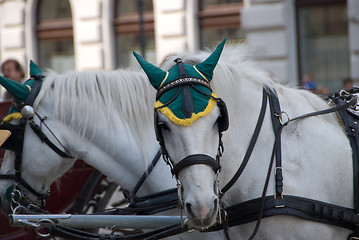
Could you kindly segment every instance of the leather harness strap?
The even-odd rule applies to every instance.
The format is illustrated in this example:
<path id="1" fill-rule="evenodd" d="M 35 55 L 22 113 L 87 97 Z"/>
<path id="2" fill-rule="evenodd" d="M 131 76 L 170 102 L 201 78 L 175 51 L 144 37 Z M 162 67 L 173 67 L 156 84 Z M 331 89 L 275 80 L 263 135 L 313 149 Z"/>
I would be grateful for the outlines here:
<path id="1" fill-rule="evenodd" d="M 281 143 L 281 137 L 280 132 L 283 126 L 280 122 L 279 117 L 281 113 L 280 105 L 279 102 L 278 98 L 276 94 L 273 90 L 268 89 L 269 93 L 269 100 L 271 112 L 271 116 L 274 133 L 275 137 L 276 136 L 278 135 L 276 144 L 275 154 L 276 162 L 275 175 L 276 197 L 282 197 L 283 191 L 283 181 L 282 164 Z"/>
<path id="2" fill-rule="evenodd" d="M 221 168 L 221 165 L 213 158 L 207 155 L 201 154 L 194 154 L 186 157 L 172 167 L 171 173 L 177 177 L 178 177 L 178 173 L 183 169 L 192 165 L 201 164 L 205 164 L 211 167 L 216 174 Z"/>

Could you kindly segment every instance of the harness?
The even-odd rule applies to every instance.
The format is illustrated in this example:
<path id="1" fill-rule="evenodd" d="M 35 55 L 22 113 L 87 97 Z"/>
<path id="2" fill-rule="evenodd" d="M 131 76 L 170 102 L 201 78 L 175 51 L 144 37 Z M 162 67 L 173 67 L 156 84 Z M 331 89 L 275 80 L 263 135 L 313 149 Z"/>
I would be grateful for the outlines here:
<path id="1" fill-rule="evenodd" d="M 15 152 L 14 169 L 14 174 L 0 174 L 0 180 L 14 180 L 15 183 L 11 195 L 11 208 L 13 204 L 20 207 L 33 205 L 30 199 L 21 191 L 21 186 L 35 196 L 41 202 L 41 206 L 44 207 L 44 200 L 49 196 L 49 192 L 44 194 L 37 191 L 32 187 L 27 182 L 21 175 L 23 145 L 26 122 L 28 121 L 31 128 L 41 140 L 43 142 L 48 145 L 51 149 L 62 157 L 67 158 L 73 158 L 66 149 L 51 131 L 45 123 L 46 117 L 41 118 L 37 113 L 33 111 L 33 104 L 41 88 L 43 75 L 33 75 L 32 78 L 34 82 L 30 92 L 23 103 L 14 100 L 13 105 L 14 108 L 21 112 L 23 117 L 20 120 L 20 124 L 16 125 L 4 122 L 0 124 L 0 129 L 5 129 L 9 130 L 13 133 L 3 145 L 2 148 Z M 52 142 L 48 138 L 41 128 L 41 125 L 45 126 L 57 140 L 65 150 L 65 152 L 59 148 Z M 40 120 L 41 124 L 40 126 L 36 123 L 32 116 L 36 115 Z M 40 208 L 36 209 L 40 211 Z"/>
<path id="2" fill-rule="evenodd" d="M 281 111 L 277 95 L 269 89 L 263 89 L 263 93 L 262 106 L 256 127 L 243 161 L 233 178 L 229 182 L 221 191 L 221 197 L 236 182 L 243 171 L 248 162 L 260 130 L 264 117 L 268 98 L 272 119 L 272 123 L 275 136 L 275 141 L 272 152 L 271 159 L 263 192 L 262 197 L 234 205 L 225 209 L 228 216 L 228 221 L 227 223 L 229 227 L 251 222 L 257 220 L 256 226 L 250 238 L 248 239 L 253 239 L 257 232 L 262 218 L 279 215 L 290 215 L 313 221 L 320 222 L 349 229 L 354 230 L 353 234 L 349 236 L 349 239 L 357 239 L 359 236 L 358 226 L 359 222 L 359 207 L 359 198 L 358 187 L 359 177 L 358 167 L 359 163 L 358 154 L 359 138 L 357 138 L 358 131 L 357 120 L 353 118 L 347 108 L 352 107 L 356 104 L 357 98 L 352 95 L 336 95 L 332 96 L 331 101 L 337 105 L 332 108 L 307 114 L 291 119 L 290 120 L 286 113 Z M 281 159 L 281 132 L 283 128 L 293 121 L 299 120 L 304 118 L 331 113 L 338 112 L 344 124 L 353 149 L 354 181 L 354 209 L 347 208 L 319 201 L 301 197 L 287 195 L 283 195 L 283 179 Z M 275 174 L 276 194 L 272 196 L 266 196 L 267 189 L 271 170 L 274 162 L 274 158 L 276 159 Z M 217 226 L 210 229 L 211 231 L 222 229 L 222 226 Z"/>

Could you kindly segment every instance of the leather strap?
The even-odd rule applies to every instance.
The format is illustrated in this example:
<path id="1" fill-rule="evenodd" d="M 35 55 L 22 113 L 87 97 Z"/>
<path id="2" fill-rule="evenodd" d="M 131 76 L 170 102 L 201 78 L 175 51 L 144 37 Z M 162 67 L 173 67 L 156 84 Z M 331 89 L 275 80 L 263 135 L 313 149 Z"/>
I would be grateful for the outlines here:
<path id="1" fill-rule="evenodd" d="M 281 134 L 276 134 L 282 129 L 282 125 L 280 122 L 279 117 L 281 113 L 281 110 L 278 98 L 275 92 L 275 90 L 268 89 L 269 94 L 269 98 L 271 113 L 272 124 L 274 132 L 274 135 L 277 136 L 277 145 L 275 151 L 276 164 L 275 175 L 276 196 L 280 198 L 283 192 L 283 183 L 282 164 L 281 143 Z"/>
<path id="2" fill-rule="evenodd" d="M 161 154 L 161 151 L 159 150 L 145 172 L 143 174 L 131 192 L 125 190 L 123 191 L 126 198 L 129 199 L 130 205 L 131 206 L 133 206 L 135 203 L 135 196 L 137 192 L 143 184 L 148 175 L 150 174 L 160 158 Z"/>
<path id="3" fill-rule="evenodd" d="M 36 75 L 34 77 L 33 75 L 34 82 L 33 84 L 30 92 L 26 98 L 24 102 L 24 106 L 25 105 L 33 106 L 33 104 L 41 88 L 42 84 L 42 76 Z"/>
<path id="4" fill-rule="evenodd" d="M 64 158 L 73 158 L 73 156 L 72 156 L 58 148 L 55 144 L 53 144 L 43 132 L 39 126 L 34 122 L 36 121 L 30 120 L 29 123 L 30 126 L 34 132 L 35 133 L 37 134 L 41 141 L 46 143 L 51 149 L 59 155 Z"/>
<path id="5" fill-rule="evenodd" d="M 213 169 L 216 174 L 221 168 L 220 164 L 213 158 L 207 155 L 201 154 L 194 154 L 186 157 L 179 162 L 175 165 L 173 167 L 171 171 L 174 176 L 178 177 L 178 173 L 183 169 L 189 166 L 197 164 L 204 164 L 209 166 Z"/>

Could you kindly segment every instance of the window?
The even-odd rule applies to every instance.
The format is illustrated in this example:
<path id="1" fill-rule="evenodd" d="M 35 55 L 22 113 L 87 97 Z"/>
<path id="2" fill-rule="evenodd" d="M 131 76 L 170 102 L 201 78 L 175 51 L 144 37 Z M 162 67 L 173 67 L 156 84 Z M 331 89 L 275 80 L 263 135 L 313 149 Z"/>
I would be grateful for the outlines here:
<path id="1" fill-rule="evenodd" d="M 312 1 L 304 0 L 296 0 L 297 14 L 297 23 L 299 66 L 299 78 L 302 79 L 306 75 L 311 75 L 318 89 L 324 87 L 328 87 L 331 92 L 342 89 L 342 85 L 344 78 L 349 77 L 350 71 L 349 54 L 347 9 L 345 0 L 316 0 Z"/>
<path id="2" fill-rule="evenodd" d="M 116 0 L 114 26 L 116 34 L 116 43 L 117 67 L 126 67 L 137 66 L 137 63 L 133 57 L 132 52 L 134 50 L 142 55 L 150 62 L 156 62 L 154 27 L 153 6 L 151 0 L 138 0 L 134 1 L 122 0 Z M 141 19 L 140 10 L 141 4 L 142 3 L 143 14 Z"/>
<path id="3" fill-rule="evenodd" d="M 60 0 L 38 0 L 38 7 L 37 32 L 39 55 L 39 65 L 43 68 L 49 68 L 59 73 L 75 69 L 74 58 L 73 33 L 71 9 L 68 1 Z"/>
<path id="4" fill-rule="evenodd" d="M 229 40 L 234 43 L 243 41 L 244 37 L 244 34 L 240 27 L 240 11 L 243 5 L 242 0 L 199 0 L 199 11 L 198 15 L 200 28 L 200 48 L 215 46 L 226 37 Z"/>

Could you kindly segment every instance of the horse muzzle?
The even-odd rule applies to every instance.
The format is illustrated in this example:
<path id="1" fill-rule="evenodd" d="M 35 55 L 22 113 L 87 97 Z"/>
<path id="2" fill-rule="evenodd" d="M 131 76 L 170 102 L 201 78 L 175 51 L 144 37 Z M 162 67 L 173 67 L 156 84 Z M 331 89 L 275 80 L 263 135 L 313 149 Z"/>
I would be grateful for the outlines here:
<path id="1" fill-rule="evenodd" d="M 190 226 L 191 225 L 197 229 L 205 229 L 215 224 L 217 219 L 216 218 L 219 211 L 219 200 L 217 187 L 217 175 L 221 167 L 218 161 L 208 155 L 200 154 L 194 154 L 186 157 L 172 167 L 172 174 L 175 175 L 178 181 L 180 206 L 186 210 Z M 182 198 L 182 194 L 185 189 L 183 187 L 181 182 L 178 178 L 178 174 L 186 168 L 195 165 L 202 165 L 193 170 L 187 169 L 191 172 L 187 172 L 190 176 L 194 176 L 194 180 L 186 181 L 191 178 L 184 177 L 183 181 L 187 184 L 185 188 L 188 188 L 185 194 L 188 195 L 184 198 Z M 210 173 L 211 176 L 215 176 L 214 185 L 211 178 L 204 177 L 205 179 L 198 177 L 199 171 L 198 173 L 199 168 L 203 170 L 203 164 L 209 167 L 207 171 L 213 170 L 214 174 Z M 194 184 L 195 186 L 189 187 Z"/>
<path id="2" fill-rule="evenodd" d="M 212 199 L 207 203 L 209 204 L 202 204 L 200 205 L 191 201 L 186 201 L 184 205 L 185 205 L 185 209 L 187 213 L 190 225 L 193 225 L 194 228 L 203 230 L 204 229 L 208 228 L 215 224 L 217 220 L 216 217 L 218 213 L 219 209 L 218 208 L 219 204 L 218 203 L 219 199 L 215 194 Z"/>

